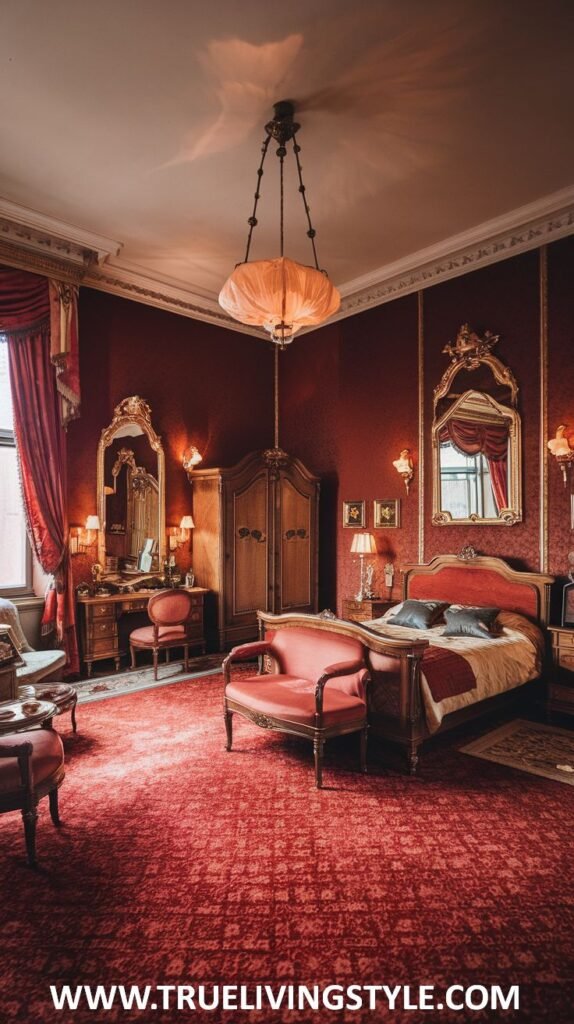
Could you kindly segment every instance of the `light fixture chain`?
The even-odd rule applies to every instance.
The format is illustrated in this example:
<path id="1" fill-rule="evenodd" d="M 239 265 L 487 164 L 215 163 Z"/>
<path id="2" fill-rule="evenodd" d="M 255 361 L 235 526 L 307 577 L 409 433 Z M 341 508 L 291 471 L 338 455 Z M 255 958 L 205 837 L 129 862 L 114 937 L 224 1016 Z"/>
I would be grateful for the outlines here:
<path id="1" fill-rule="evenodd" d="M 277 451 L 279 448 L 279 346 L 276 345 L 274 351 L 274 446 Z"/>
<path id="2" fill-rule="evenodd" d="M 284 150 L 282 146 L 283 151 L 279 149 L 280 169 L 280 254 L 282 258 L 284 255 Z"/>
<path id="3" fill-rule="evenodd" d="M 309 206 L 306 197 L 306 190 L 303 182 L 302 173 L 302 169 L 299 157 L 300 147 L 293 137 L 293 149 L 296 161 L 299 180 L 299 191 L 301 195 L 309 227 L 307 233 L 312 245 L 313 255 L 316 269 L 320 270 L 316 251 L 315 240 L 316 232 L 312 225 Z"/>
<path id="4" fill-rule="evenodd" d="M 248 262 L 253 230 L 258 223 L 256 215 L 258 203 L 260 196 L 261 179 L 263 175 L 263 167 L 270 141 L 271 136 L 267 135 L 262 146 L 262 157 L 257 172 L 257 181 L 256 190 L 254 194 L 254 204 L 252 214 L 248 220 L 249 228 L 244 263 Z"/>

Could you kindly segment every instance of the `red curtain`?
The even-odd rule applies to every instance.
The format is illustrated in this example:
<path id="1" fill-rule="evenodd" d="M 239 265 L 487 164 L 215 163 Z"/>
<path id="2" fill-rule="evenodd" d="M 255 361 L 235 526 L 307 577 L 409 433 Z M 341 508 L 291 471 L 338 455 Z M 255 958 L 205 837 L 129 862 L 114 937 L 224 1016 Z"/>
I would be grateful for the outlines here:
<path id="1" fill-rule="evenodd" d="M 460 453 L 472 456 L 482 452 L 487 459 L 494 498 L 498 511 L 508 506 L 508 429 L 506 424 L 494 424 L 475 422 L 462 419 L 451 419 L 442 427 L 439 439 L 441 443 L 451 443 Z"/>
<path id="2" fill-rule="evenodd" d="M 50 314 L 49 283 L 46 278 L 7 268 L 0 268 L 0 332 L 7 336 L 11 385 L 14 410 L 14 425 L 24 503 L 30 540 L 42 570 L 54 576 L 54 582 L 47 595 L 42 624 L 43 635 L 54 631 L 58 645 L 63 647 L 67 656 L 66 673 L 79 672 L 73 583 L 68 550 L 68 536 L 65 435 L 61 423 L 55 372 L 50 353 Z"/>

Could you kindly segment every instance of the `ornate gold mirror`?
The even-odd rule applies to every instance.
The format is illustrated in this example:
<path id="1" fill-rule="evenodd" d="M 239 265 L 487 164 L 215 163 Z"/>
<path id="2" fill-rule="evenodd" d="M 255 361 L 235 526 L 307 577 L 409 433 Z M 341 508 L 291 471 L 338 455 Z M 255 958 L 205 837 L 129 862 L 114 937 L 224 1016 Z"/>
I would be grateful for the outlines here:
<path id="1" fill-rule="evenodd" d="M 97 494 L 100 529 L 98 540 L 98 560 L 104 569 L 105 575 L 129 576 L 159 570 L 166 552 L 165 535 L 165 459 L 161 440 L 152 427 L 150 406 L 139 396 L 130 396 L 116 406 L 111 424 L 102 431 L 97 453 Z"/>
<path id="2" fill-rule="evenodd" d="M 461 327 L 454 346 L 449 344 L 442 350 L 451 356 L 451 362 L 434 393 L 434 416 L 432 432 L 433 454 L 433 525 L 457 524 L 511 525 L 522 519 L 521 467 L 521 422 L 516 407 L 518 387 L 512 372 L 491 351 L 499 338 L 488 331 L 482 339 L 465 324 Z M 453 389 L 460 372 L 482 371 L 483 382 L 486 369 L 487 380 L 475 387 L 457 393 Z"/>

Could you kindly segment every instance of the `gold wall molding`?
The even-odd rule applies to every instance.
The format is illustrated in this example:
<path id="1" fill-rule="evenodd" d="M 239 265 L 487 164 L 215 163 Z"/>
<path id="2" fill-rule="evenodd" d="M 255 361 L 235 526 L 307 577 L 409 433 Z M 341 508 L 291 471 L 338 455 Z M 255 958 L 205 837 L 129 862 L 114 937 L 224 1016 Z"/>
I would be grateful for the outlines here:
<path id="1" fill-rule="evenodd" d="M 425 494 L 424 413 L 424 292 L 420 289 L 417 294 L 418 334 L 418 392 L 419 414 L 419 436 L 418 499 L 418 559 L 419 563 L 424 563 L 424 520 L 425 508 L 424 504 Z"/>
<path id="2" fill-rule="evenodd" d="M 548 427 L 548 259 L 547 246 L 543 245 L 539 251 L 539 293 L 540 315 L 539 347 L 540 355 L 540 422 L 539 426 L 540 478 L 539 562 L 541 572 L 547 572 L 549 559 L 548 530 L 548 453 L 547 449 Z"/>

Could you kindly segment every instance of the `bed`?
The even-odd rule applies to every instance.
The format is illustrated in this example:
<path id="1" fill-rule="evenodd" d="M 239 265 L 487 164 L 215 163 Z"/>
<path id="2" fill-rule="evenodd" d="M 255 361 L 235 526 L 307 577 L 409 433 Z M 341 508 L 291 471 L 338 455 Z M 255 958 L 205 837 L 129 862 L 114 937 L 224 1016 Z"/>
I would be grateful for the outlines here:
<path id="1" fill-rule="evenodd" d="M 388 614 L 379 620 L 360 623 L 337 619 L 330 611 L 317 615 L 258 613 L 261 638 L 270 630 L 305 626 L 320 630 L 332 630 L 362 639 L 369 671 L 368 706 L 369 735 L 404 748 L 411 775 L 416 772 L 421 744 L 434 735 L 515 700 L 521 710 L 540 686 L 546 654 L 545 628 L 548 621 L 550 588 L 554 578 L 545 574 L 515 570 L 499 558 L 473 555 L 467 548 L 461 556 L 440 555 L 427 564 L 403 565 L 403 599 L 438 600 L 454 605 L 494 605 L 501 609 L 502 635 L 495 640 L 444 640 L 442 625 L 428 630 L 414 630 L 388 624 Z M 460 693 L 449 662 L 463 655 L 472 670 L 472 681 Z M 441 648 L 454 653 L 455 658 L 442 660 Z M 446 696 L 432 691 L 446 685 Z"/>
<path id="2" fill-rule="evenodd" d="M 410 772 L 415 774 L 421 743 L 434 734 L 492 710 L 514 698 L 524 702 L 543 673 L 546 645 L 544 630 L 548 621 L 550 587 L 554 578 L 544 574 L 514 570 L 500 558 L 470 555 L 466 557 L 442 555 L 423 565 L 403 566 L 403 598 L 444 601 L 451 605 L 494 605 L 500 608 L 500 635 L 495 639 L 445 638 L 443 623 L 424 630 L 414 630 L 389 624 L 390 611 L 379 620 L 362 624 L 361 629 L 372 638 L 376 636 L 388 642 L 413 643 L 413 649 L 394 654 L 375 649 L 370 641 L 368 660 L 372 679 L 369 702 L 369 719 L 372 735 L 398 743 L 406 749 Z M 450 695 L 448 689 L 433 693 L 425 666 L 429 655 L 437 653 L 437 649 L 458 655 L 470 665 L 474 679 L 468 689 Z M 436 685 L 437 666 L 433 668 Z"/>

